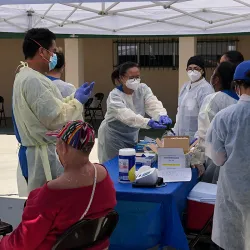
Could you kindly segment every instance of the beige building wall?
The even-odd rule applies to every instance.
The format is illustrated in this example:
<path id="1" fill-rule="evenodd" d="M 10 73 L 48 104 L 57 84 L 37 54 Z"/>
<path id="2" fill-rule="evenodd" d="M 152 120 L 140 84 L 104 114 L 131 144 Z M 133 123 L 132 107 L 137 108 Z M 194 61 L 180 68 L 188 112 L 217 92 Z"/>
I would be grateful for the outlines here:
<path id="1" fill-rule="evenodd" d="M 250 60 L 250 36 L 239 36 L 238 49 L 237 47 L 238 51 L 240 51 L 243 55 L 245 60 Z"/>
<path id="2" fill-rule="evenodd" d="M 114 87 L 112 84 L 110 76 L 113 70 L 113 40 L 108 38 L 97 38 L 93 39 L 83 39 L 84 49 L 84 69 L 84 81 L 95 81 L 96 83 L 94 91 L 95 93 L 100 92 L 104 93 L 105 99 L 103 106 L 106 110 L 106 100 L 110 92 Z M 168 112 L 171 117 L 175 118 L 176 109 L 177 107 L 178 85 L 178 71 L 170 69 L 157 69 L 141 68 L 142 81 L 149 85 L 156 96 L 162 101 Z"/>
<path id="3" fill-rule="evenodd" d="M 94 92 L 103 92 L 105 95 L 104 109 L 106 106 L 106 99 L 109 93 L 113 88 L 110 76 L 113 69 L 113 40 L 109 38 L 85 38 L 81 40 L 83 47 L 83 54 L 84 60 L 83 69 L 84 81 L 96 81 L 96 84 Z M 175 116 L 177 107 L 178 87 L 178 70 L 166 69 L 150 69 L 146 68 L 141 70 L 143 82 L 147 83 L 152 89 L 155 95 L 161 100 L 168 111 L 169 115 L 175 120 Z M 0 47 L 2 58 L 2 66 L 0 69 L 1 76 L 0 87 L 0 95 L 5 98 L 5 108 L 7 117 L 11 117 L 11 99 L 15 74 L 15 71 L 21 60 L 24 60 L 22 52 L 22 39 L 0 39 Z M 245 59 L 250 60 L 250 55 L 249 45 L 250 43 L 250 36 L 239 36 L 238 49 L 244 55 Z M 58 39 L 56 44 L 64 49 L 64 39 Z M 207 69 L 207 80 L 209 81 L 213 71 L 213 69 Z"/>
<path id="4" fill-rule="evenodd" d="M 0 50 L 2 61 L 0 69 L 1 80 L 0 83 L 0 96 L 3 96 L 5 100 L 5 112 L 7 117 L 11 117 L 11 109 L 12 97 L 13 85 L 15 77 L 15 73 L 18 66 L 19 64 L 20 66 L 20 61 L 24 61 L 24 57 L 22 51 L 22 47 L 23 39 L 0 39 Z M 58 39 L 57 44 L 64 49 L 64 39 Z"/>

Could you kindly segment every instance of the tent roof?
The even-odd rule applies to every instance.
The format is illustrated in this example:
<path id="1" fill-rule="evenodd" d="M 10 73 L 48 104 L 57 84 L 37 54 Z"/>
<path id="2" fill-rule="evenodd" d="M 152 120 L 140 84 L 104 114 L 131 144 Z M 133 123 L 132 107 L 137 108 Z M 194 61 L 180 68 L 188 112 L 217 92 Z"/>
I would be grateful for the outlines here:
<path id="1" fill-rule="evenodd" d="M 90 0 L 79 3 L 68 3 L 72 0 L 43 0 L 44 4 L 31 4 L 39 1 L 31 0 L 22 0 L 22 4 L 9 4 L 21 2 L 19 0 L 0 0 L 0 19 L 0 32 L 6 32 L 21 33 L 33 27 L 46 27 L 58 34 L 69 34 L 76 35 L 80 34 L 103 35 L 115 35 L 119 36 L 142 35 L 189 35 L 250 32 L 250 4 L 248 0 L 192 0 L 188 1 L 182 0 L 161 1 L 111 2 L 105 2 Z"/>

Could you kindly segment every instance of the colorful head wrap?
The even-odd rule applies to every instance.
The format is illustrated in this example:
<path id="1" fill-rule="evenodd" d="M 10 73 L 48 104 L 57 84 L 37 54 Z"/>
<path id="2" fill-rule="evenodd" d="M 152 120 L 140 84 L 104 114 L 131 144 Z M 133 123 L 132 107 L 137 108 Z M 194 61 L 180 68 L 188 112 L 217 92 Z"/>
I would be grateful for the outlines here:
<path id="1" fill-rule="evenodd" d="M 95 141 L 95 133 L 93 127 L 87 123 L 80 120 L 76 120 L 78 121 L 71 121 L 66 124 L 62 129 L 56 131 L 48 132 L 47 135 L 56 137 L 62 140 L 67 144 L 78 150 L 84 151 L 88 150 L 90 146 L 89 143 L 91 143 L 91 147 L 92 147 Z"/>

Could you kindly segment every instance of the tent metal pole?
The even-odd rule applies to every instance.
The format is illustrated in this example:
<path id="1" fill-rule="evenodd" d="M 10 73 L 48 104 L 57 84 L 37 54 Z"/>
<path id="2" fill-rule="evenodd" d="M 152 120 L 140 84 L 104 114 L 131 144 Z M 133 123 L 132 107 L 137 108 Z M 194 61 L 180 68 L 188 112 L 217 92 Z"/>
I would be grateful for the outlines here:
<path id="1" fill-rule="evenodd" d="M 27 29 L 20 26 L 7 20 L 8 19 L 4 19 L 4 23 L 5 22 L 13 26 L 18 27 L 16 28 L 23 30 L 24 31 L 28 30 Z"/>
<path id="2" fill-rule="evenodd" d="M 247 3 L 240 0 L 234 0 L 234 1 L 239 3 L 248 7 L 250 7 L 250 4 Z"/>
<path id="3" fill-rule="evenodd" d="M 243 18 L 239 20 L 235 20 L 231 19 L 233 21 L 223 23 L 221 24 L 212 25 L 204 28 L 206 29 L 204 30 L 207 30 L 219 27 L 228 25 L 240 22 L 243 22 L 249 19 L 250 19 L 250 17 L 247 17 Z"/>
<path id="4" fill-rule="evenodd" d="M 115 3 L 114 3 L 106 9 L 105 8 L 105 13 L 109 12 L 109 11 L 120 3 L 121 2 L 117 2 Z"/>
<path id="5" fill-rule="evenodd" d="M 150 24 L 156 23 L 159 22 L 173 25 L 178 26 L 185 27 L 193 29 L 198 29 L 202 30 L 205 28 L 201 27 L 198 27 L 179 23 L 177 23 L 166 21 L 154 20 L 156 21 L 151 21 L 139 24 L 127 26 L 120 28 L 116 29 L 116 31 L 126 30 L 127 29 L 143 26 Z"/>
<path id="6" fill-rule="evenodd" d="M 44 18 L 50 10 L 51 10 L 54 5 L 55 4 L 51 4 L 50 6 L 46 11 L 43 16 L 43 18 L 42 17 L 38 20 L 37 21 L 33 26 L 34 28 L 39 24 L 41 20 L 44 19 Z"/>
<path id="7" fill-rule="evenodd" d="M 219 19 L 212 22 L 215 23 L 231 20 L 238 20 L 236 19 L 250 16 L 250 13 L 248 13 L 246 14 L 239 15 L 232 17 L 225 18 L 223 19 Z"/>
<path id="8" fill-rule="evenodd" d="M 208 23 L 210 23 L 211 25 L 212 21 L 210 20 L 208 20 L 197 16 L 187 12 L 179 9 L 172 6 L 169 7 L 169 8 L 175 11 L 186 15 L 202 21 Z"/>
<path id="9" fill-rule="evenodd" d="M 63 26 L 66 21 L 79 9 L 77 8 L 79 7 L 83 4 L 81 2 L 80 4 L 79 2 L 78 7 L 75 8 L 73 8 L 75 9 L 70 12 L 72 13 L 68 13 L 70 14 L 64 19 L 60 25 L 61 26 Z"/>
<path id="10" fill-rule="evenodd" d="M 151 8 L 156 6 L 155 4 L 151 4 L 149 5 L 144 5 L 136 7 L 127 8 L 115 10 L 114 11 L 110 11 L 109 14 L 114 14 L 118 13 L 123 12 L 134 10 L 138 10 L 147 8 Z"/>
<path id="11" fill-rule="evenodd" d="M 83 6 L 78 6 L 74 4 L 61 4 L 63 5 L 71 7 L 76 8 L 87 11 L 92 12 L 98 14 L 100 14 L 100 11 L 95 9 L 90 8 Z"/>
<path id="12" fill-rule="evenodd" d="M 237 16 L 237 14 L 229 13 L 228 12 L 216 11 L 208 9 L 203 9 L 203 12 L 211 13 L 224 15 L 233 16 Z"/>
<path id="13" fill-rule="evenodd" d="M 48 16 L 44 16 L 37 13 L 32 14 L 35 16 L 41 17 L 40 18 L 51 22 L 57 25 L 58 26 L 61 24 L 57 22 L 54 20 L 60 21 L 64 21 L 62 19 L 60 20 L 59 18 L 55 18 Z"/>

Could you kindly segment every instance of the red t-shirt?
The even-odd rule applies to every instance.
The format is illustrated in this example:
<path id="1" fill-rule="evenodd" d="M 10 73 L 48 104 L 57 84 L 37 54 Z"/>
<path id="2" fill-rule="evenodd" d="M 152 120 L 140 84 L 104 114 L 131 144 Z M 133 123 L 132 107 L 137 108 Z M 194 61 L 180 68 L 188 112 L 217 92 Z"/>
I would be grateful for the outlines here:
<path id="1" fill-rule="evenodd" d="M 74 189 L 56 190 L 50 190 L 46 183 L 43 187 L 36 189 L 30 193 L 23 214 L 22 221 L 19 225 L 10 235 L 3 237 L 0 243 L 0 250 L 51 250 L 59 236 L 63 234 L 67 229 L 78 221 L 86 209 L 89 202 L 93 186 L 83 187 Z M 92 219 L 102 217 L 112 210 L 113 210 L 116 204 L 116 193 L 111 179 L 107 173 L 107 177 L 102 181 L 97 184 L 92 204 L 85 218 Z M 109 241 L 107 240 L 97 246 L 90 249 L 92 250 L 103 250 L 109 246 Z"/>

